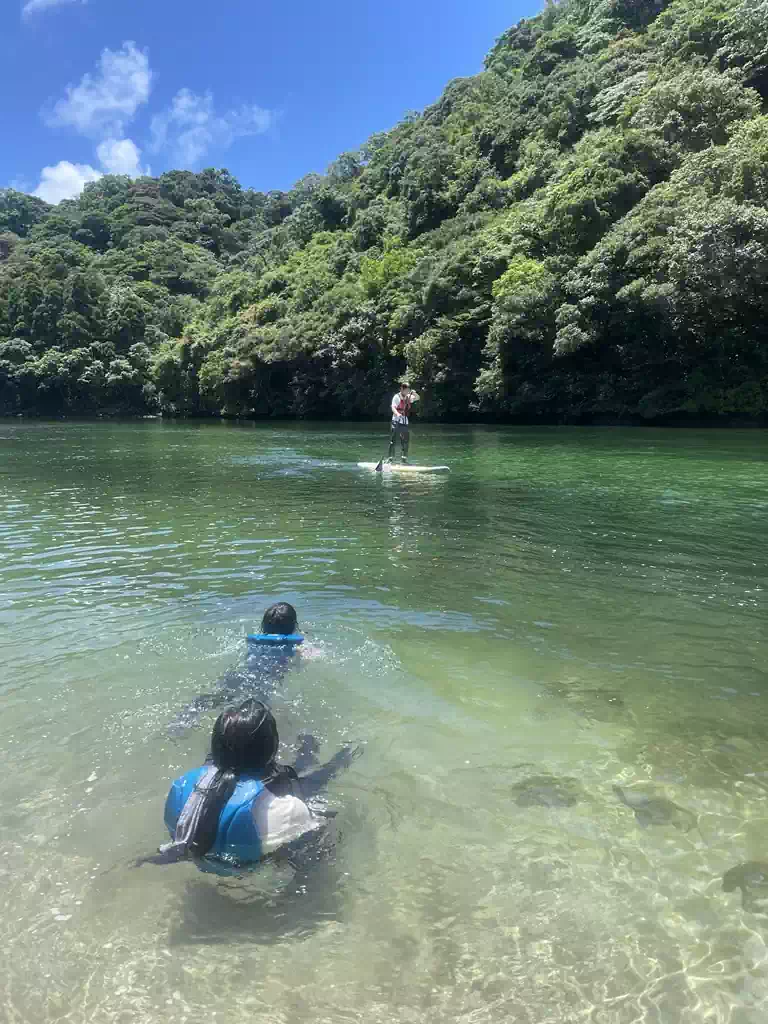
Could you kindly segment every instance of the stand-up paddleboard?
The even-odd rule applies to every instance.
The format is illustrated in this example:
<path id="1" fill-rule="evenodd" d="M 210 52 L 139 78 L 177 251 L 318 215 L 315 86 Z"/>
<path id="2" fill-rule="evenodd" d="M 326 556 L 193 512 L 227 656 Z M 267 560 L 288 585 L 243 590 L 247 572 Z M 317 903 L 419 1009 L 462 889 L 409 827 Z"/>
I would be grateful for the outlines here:
<path id="1" fill-rule="evenodd" d="M 450 472 L 450 468 L 444 465 L 432 466 L 426 466 L 410 464 L 394 463 L 389 464 L 384 462 L 381 472 L 385 473 L 408 474 L 427 474 L 446 473 Z M 357 462 L 358 468 L 375 471 L 378 463 L 372 462 Z"/>

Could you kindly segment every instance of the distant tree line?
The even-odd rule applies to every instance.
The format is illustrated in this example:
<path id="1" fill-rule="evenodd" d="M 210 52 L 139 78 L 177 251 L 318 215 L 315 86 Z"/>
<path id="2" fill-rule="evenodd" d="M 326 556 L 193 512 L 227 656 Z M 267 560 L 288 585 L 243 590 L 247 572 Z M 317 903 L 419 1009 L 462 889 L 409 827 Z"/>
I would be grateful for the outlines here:
<path id="1" fill-rule="evenodd" d="M 423 396 L 423 412 L 433 418 L 536 422 L 762 420 L 768 413 L 768 10 L 764 0 L 562 0 L 501 36 L 478 76 L 451 82 L 438 102 L 341 157 L 323 175 L 309 174 L 287 193 L 246 191 L 227 171 L 171 172 L 155 179 L 108 176 L 86 186 L 80 198 L 53 206 L 14 190 L 0 190 L 0 414 L 147 414 L 366 418 L 383 412 L 395 378 L 407 369 Z"/>

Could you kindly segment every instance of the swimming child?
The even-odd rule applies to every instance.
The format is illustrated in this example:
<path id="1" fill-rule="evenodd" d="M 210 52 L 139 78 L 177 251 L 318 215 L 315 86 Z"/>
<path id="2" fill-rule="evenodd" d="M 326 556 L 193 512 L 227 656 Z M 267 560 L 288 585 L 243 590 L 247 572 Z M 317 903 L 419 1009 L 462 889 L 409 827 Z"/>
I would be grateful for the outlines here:
<path id="1" fill-rule="evenodd" d="M 259 633 L 247 635 L 248 648 L 247 663 L 251 676 L 255 673 L 265 681 L 279 682 L 293 657 L 304 657 L 306 649 L 304 645 L 305 637 L 298 632 L 297 614 L 294 607 L 286 602 L 279 602 L 270 606 L 264 613 Z"/>
<path id="2" fill-rule="evenodd" d="M 273 714 L 263 702 L 251 699 L 220 714 L 213 727 L 210 759 L 201 767 L 185 773 L 172 783 L 165 805 L 165 823 L 172 841 L 160 847 L 159 855 L 140 859 L 137 863 L 169 864 L 190 858 L 201 870 L 223 875 L 241 875 L 275 853 L 323 828 L 324 818 L 314 813 L 306 802 L 361 753 L 361 748 L 344 747 L 327 763 L 300 779 L 296 767 L 277 764 L 279 737 Z M 306 763 L 314 760 L 315 748 L 306 742 L 299 758 Z"/>
<path id="3" fill-rule="evenodd" d="M 298 631 L 297 613 L 294 607 L 286 602 L 278 602 L 267 608 L 263 615 L 259 633 L 249 634 L 247 638 L 247 656 L 245 666 L 229 669 L 219 681 L 217 692 L 198 696 L 178 714 L 169 727 L 170 734 L 177 737 L 198 724 L 204 712 L 250 696 L 266 701 L 273 697 L 288 667 L 297 660 L 314 656 L 317 652 L 316 648 L 306 648 L 304 638 Z"/>

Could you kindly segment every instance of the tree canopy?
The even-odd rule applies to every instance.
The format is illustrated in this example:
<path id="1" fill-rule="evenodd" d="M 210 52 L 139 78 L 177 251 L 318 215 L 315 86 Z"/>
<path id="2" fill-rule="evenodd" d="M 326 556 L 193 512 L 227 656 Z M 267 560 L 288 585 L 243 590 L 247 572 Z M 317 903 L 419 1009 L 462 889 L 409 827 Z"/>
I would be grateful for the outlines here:
<path id="1" fill-rule="evenodd" d="M 153 179 L 109 175 L 87 185 L 79 198 L 54 207 L 11 189 L 0 190 L 0 413 L 65 414 L 109 413 L 360 418 L 382 414 L 396 378 L 407 369 L 423 395 L 423 411 L 432 418 L 575 422 L 721 418 L 760 420 L 768 415 L 768 5 L 762 0 L 561 0 L 508 30 L 494 45 L 479 75 L 451 82 L 437 103 L 338 158 L 323 174 L 308 174 L 286 193 L 245 190 L 226 170 L 174 171 Z"/>

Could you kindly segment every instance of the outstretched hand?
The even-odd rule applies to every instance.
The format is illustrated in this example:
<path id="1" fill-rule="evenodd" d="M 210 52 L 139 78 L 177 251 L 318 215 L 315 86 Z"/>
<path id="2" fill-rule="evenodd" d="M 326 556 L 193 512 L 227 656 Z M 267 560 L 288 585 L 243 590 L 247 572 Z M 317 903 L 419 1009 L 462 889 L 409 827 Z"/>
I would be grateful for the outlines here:
<path id="1" fill-rule="evenodd" d="M 365 747 L 361 744 L 348 744 L 343 747 L 324 764 L 305 775 L 300 776 L 301 789 L 305 800 L 310 799 L 315 796 L 334 778 L 342 771 L 349 768 L 352 764 L 356 760 L 362 755 Z"/>
<path id="2" fill-rule="evenodd" d="M 331 758 L 331 762 L 338 764 L 340 770 L 349 768 L 364 752 L 364 744 L 348 744 L 343 747 Z"/>

